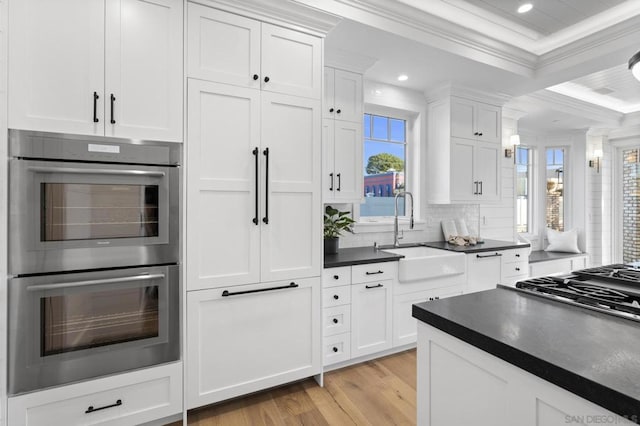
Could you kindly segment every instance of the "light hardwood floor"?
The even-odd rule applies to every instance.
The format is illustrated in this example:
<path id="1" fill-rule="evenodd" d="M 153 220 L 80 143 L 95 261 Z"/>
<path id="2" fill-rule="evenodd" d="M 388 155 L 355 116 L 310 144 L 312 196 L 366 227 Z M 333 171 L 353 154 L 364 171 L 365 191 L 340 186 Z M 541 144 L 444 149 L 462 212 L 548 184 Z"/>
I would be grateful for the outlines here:
<path id="1" fill-rule="evenodd" d="M 319 387 L 313 378 L 269 390 L 246 397 L 188 412 L 188 426 L 215 426 L 308 425 L 416 425 L 416 350 L 410 350 L 382 358 L 329 372 L 324 375 L 324 388 Z"/>

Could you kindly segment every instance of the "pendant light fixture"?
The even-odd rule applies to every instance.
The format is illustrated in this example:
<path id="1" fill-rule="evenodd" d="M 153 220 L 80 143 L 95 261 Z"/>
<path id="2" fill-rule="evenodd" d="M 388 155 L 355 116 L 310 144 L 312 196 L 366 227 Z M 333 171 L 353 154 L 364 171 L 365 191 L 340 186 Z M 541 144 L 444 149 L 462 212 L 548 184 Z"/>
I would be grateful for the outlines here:
<path id="1" fill-rule="evenodd" d="M 629 61 L 629 69 L 632 73 L 635 78 L 640 81 L 640 51 L 633 55 Z"/>

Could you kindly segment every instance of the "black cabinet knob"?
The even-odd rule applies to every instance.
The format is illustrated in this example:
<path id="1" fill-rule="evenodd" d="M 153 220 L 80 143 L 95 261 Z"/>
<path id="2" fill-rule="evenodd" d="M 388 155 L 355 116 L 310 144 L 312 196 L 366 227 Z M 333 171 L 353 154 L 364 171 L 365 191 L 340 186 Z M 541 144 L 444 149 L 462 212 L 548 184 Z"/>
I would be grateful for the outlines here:
<path id="1" fill-rule="evenodd" d="M 339 114 L 341 113 L 341 110 L 339 109 L 337 109 L 336 113 Z"/>
<path id="2" fill-rule="evenodd" d="M 338 319 L 336 318 L 334 318 L 333 321 L 334 324 L 337 324 L 338 323 Z"/>
<path id="3" fill-rule="evenodd" d="M 334 112 L 334 108 L 330 108 L 329 111 L 330 113 Z"/>
<path id="4" fill-rule="evenodd" d="M 480 134 L 478 132 L 474 132 L 474 135 L 477 136 Z"/>
<path id="5" fill-rule="evenodd" d="M 338 348 L 337 347 L 333 347 L 332 349 L 334 353 L 337 352 L 338 352 Z"/>
<path id="6" fill-rule="evenodd" d="M 339 275 L 335 275 L 332 277 L 336 280 L 340 279 L 339 278 Z"/>
<path id="7" fill-rule="evenodd" d="M 483 133 L 481 132 L 478 133 L 479 136 L 483 136 Z"/>
<path id="8" fill-rule="evenodd" d="M 338 295 L 334 295 L 333 297 L 336 301 L 337 299 L 338 301 L 339 297 Z"/>
<path id="9" fill-rule="evenodd" d="M 270 80 L 268 76 L 267 75 L 264 79 L 265 84 L 266 83 L 270 81 L 268 80 Z"/>
<path id="10" fill-rule="evenodd" d="M 516 271 L 520 271 L 520 268 L 518 267 L 515 268 Z"/>
<path id="11" fill-rule="evenodd" d="M 516 257 L 520 257 L 520 254 L 515 254 Z"/>
<path id="12" fill-rule="evenodd" d="M 260 77 L 256 74 L 253 75 L 253 80 L 258 80 L 259 78 Z"/>
<path id="13" fill-rule="evenodd" d="M 439 296 L 434 298 L 436 299 L 434 300 L 439 300 Z"/>

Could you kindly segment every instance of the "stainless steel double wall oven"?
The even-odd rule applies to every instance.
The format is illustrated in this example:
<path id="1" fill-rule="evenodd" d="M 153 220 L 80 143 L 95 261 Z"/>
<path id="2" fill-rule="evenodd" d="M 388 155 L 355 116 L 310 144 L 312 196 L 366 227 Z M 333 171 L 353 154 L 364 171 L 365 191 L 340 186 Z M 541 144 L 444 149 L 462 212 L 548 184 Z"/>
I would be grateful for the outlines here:
<path id="1" fill-rule="evenodd" d="M 9 394 L 15 394 L 162 363 L 179 359 L 179 307 L 180 287 L 179 260 L 181 144 L 10 130 L 9 235 Z"/>

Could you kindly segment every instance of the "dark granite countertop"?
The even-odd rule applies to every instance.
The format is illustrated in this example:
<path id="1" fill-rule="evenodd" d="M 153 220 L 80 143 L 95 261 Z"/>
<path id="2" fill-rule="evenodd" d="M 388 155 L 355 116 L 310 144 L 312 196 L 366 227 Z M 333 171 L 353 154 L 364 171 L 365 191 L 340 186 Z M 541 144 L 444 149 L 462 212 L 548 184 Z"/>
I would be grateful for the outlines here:
<path id="1" fill-rule="evenodd" d="M 496 289 L 412 305 L 412 312 L 414 317 L 445 332 L 617 414 L 634 419 L 640 418 L 640 323 L 542 298 L 502 287 Z"/>
<path id="2" fill-rule="evenodd" d="M 551 252 L 539 250 L 540 251 L 532 251 L 529 257 L 529 263 L 533 263 L 554 260 L 574 257 L 581 256 L 585 256 L 587 253 L 577 253 L 555 252 Z"/>
<path id="3" fill-rule="evenodd" d="M 439 241 L 422 243 L 424 246 L 433 248 L 465 253 L 477 253 L 489 251 L 500 250 L 513 249 L 529 247 L 531 244 L 523 243 L 518 243 L 503 241 L 485 239 L 483 243 L 471 246 L 458 246 L 450 244 L 445 241 Z"/>
<path id="4" fill-rule="evenodd" d="M 339 249 L 337 254 L 330 255 L 324 254 L 324 268 L 329 268 L 362 264 L 375 263 L 381 262 L 396 261 L 404 257 L 404 256 L 379 250 L 375 250 L 372 246 L 368 247 L 360 247 Z"/>

